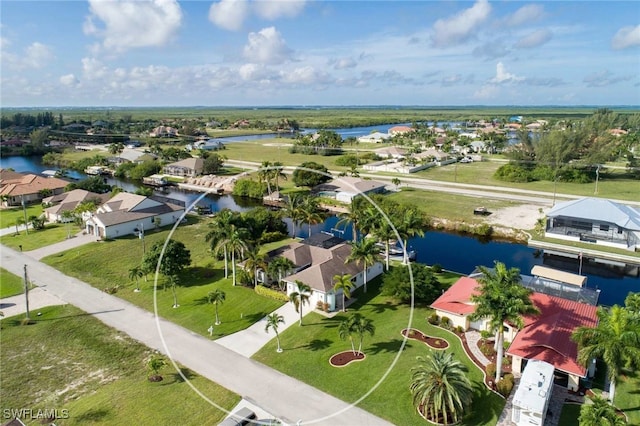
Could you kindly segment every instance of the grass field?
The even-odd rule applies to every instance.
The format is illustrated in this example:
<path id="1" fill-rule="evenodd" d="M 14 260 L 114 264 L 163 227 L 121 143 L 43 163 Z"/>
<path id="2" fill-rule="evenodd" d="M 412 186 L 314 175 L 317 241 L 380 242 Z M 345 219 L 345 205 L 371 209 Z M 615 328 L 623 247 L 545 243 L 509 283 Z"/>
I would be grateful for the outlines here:
<path id="1" fill-rule="evenodd" d="M 580 410 L 581 406 L 580 404 L 564 404 L 562 410 L 558 424 L 564 426 L 579 426 L 578 418 L 580 414 Z"/>
<path id="2" fill-rule="evenodd" d="M 30 326 L 20 326 L 12 318 L 2 319 L 0 362 L 4 367 L 2 371 L 2 409 L 56 409 L 60 415 L 67 409 L 69 418 L 55 423 L 63 425 L 113 424 L 131 424 L 134 418 L 136 424 L 158 425 L 181 424 L 217 424 L 227 413 L 212 406 L 193 391 L 173 367 L 169 366 L 160 371 L 165 380 L 156 384 L 147 380 L 146 360 L 153 354 L 149 349 L 125 335 L 107 327 L 98 320 L 70 305 L 42 308 L 42 314 Z M 183 367 L 183 372 L 195 387 L 210 399 L 227 410 L 231 410 L 241 397 Z M 43 424 L 38 420 L 27 423 L 34 425 Z"/>
<path id="3" fill-rule="evenodd" d="M 416 356 L 425 354 L 430 350 L 424 344 L 409 340 L 392 369 L 393 362 L 400 349 L 402 341 L 401 330 L 409 325 L 410 311 L 408 306 L 396 303 L 388 298 L 378 295 L 379 278 L 370 282 L 368 293 L 364 294 L 359 289 L 354 296 L 359 299 L 349 308 L 349 312 L 357 312 L 372 320 L 376 328 L 374 337 L 366 336 L 362 349 L 367 357 L 363 362 L 358 362 L 342 368 L 332 367 L 328 362 L 332 355 L 350 349 L 350 342 L 340 340 L 338 336 L 338 325 L 346 316 L 342 312 L 331 319 L 314 312 L 304 317 L 304 326 L 294 325 L 281 333 L 281 342 L 284 352 L 277 354 L 275 339 L 262 348 L 253 358 L 259 361 L 348 402 L 354 402 L 371 389 L 376 388 L 358 406 L 399 425 L 421 425 L 426 423 L 412 406 L 409 388 L 412 367 Z M 469 425 L 494 425 L 504 405 L 504 400 L 486 389 L 482 383 L 483 377 L 481 372 L 465 354 L 459 339 L 450 332 L 429 325 L 425 318 L 432 312 L 427 308 L 420 307 L 413 311 L 413 326 L 430 335 L 446 339 L 457 356 L 469 369 L 469 376 L 475 389 L 473 406 L 466 410 L 468 414 L 462 424 Z M 387 371 L 389 375 L 377 385 Z M 448 279 L 452 281 L 457 277 L 452 275 Z"/>
<path id="4" fill-rule="evenodd" d="M 79 232 L 79 228 L 75 225 L 70 225 L 54 223 L 49 223 L 45 225 L 45 229 L 39 230 L 29 229 L 29 234 L 22 230 L 19 235 L 10 234 L 0 237 L 0 244 L 10 247 L 14 249 L 18 250 L 20 245 L 22 246 L 22 251 L 28 251 L 33 250 L 63 241 L 70 235 L 72 236 Z"/>
<path id="5" fill-rule="evenodd" d="M 181 285 L 176 289 L 179 308 L 173 309 L 173 296 L 168 287 L 164 288 L 165 280 L 162 276 L 158 280 L 157 303 L 160 315 L 197 333 L 208 336 L 207 329 L 214 321 L 214 307 L 207 303 L 207 294 L 218 287 L 226 293 L 226 301 L 218 307 L 222 324 L 215 327 L 214 337 L 219 337 L 244 329 L 283 304 L 278 301 L 258 295 L 253 289 L 240 286 L 232 286 L 231 271 L 228 279 L 224 279 L 223 262 L 213 259 L 204 238 L 209 228 L 204 220 L 177 228 L 172 238 L 183 242 L 191 253 L 192 265 L 183 272 L 180 277 Z M 119 285 L 123 287 L 117 292 L 117 296 L 150 311 L 154 309 L 153 275 L 149 275 L 148 282 L 143 278 L 138 281 L 142 292 L 134 293 L 136 283 L 129 279 L 129 269 L 139 265 L 142 258 L 142 241 L 131 236 L 109 241 L 96 242 L 45 258 L 44 262 L 99 289 Z M 145 244 L 147 248 L 157 241 L 164 241 L 169 234 L 169 230 L 164 229 L 145 234 Z M 271 245 L 265 245 L 264 249 L 268 250 Z"/>
<path id="6" fill-rule="evenodd" d="M 614 400 L 614 405 L 621 410 L 624 411 L 628 418 L 628 425 L 640 425 L 640 372 L 626 370 L 617 383 Z"/>
<path id="7" fill-rule="evenodd" d="M 22 207 L 14 207 L 12 208 L 0 209 L 0 228 L 5 228 L 15 226 L 17 219 L 24 219 L 24 212 Z M 32 205 L 26 207 L 26 214 L 27 218 L 34 216 L 39 216 L 43 213 L 43 209 L 41 205 Z"/>
<path id="8" fill-rule="evenodd" d="M 24 293 L 24 286 L 23 279 L 11 273 L 4 268 L 0 268 L 0 298 L 4 298 Z"/>

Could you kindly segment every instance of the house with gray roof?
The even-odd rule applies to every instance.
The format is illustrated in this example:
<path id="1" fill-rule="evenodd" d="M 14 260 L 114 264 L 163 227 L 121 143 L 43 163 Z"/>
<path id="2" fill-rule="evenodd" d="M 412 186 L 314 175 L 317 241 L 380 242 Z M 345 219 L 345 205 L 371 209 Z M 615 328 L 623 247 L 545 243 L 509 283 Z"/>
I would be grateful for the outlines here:
<path id="1" fill-rule="evenodd" d="M 100 194 L 80 189 L 77 189 L 42 199 L 43 205 L 49 206 L 44 209 L 44 214 L 49 222 L 58 222 L 62 223 L 74 221 L 75 213 L 77 207 L 86 202 L 91 202 L 98 206 L 100 206 L 110 198 L 110 194 Z M 74 216 L 66 217 L 64 212 L 69 212 L 74 213 Z"/>
<path id="2" fill-rule="evenodd" d="M 601 198 L 584 198 L 556 204 L 547 214 L 545 236 L 551 238 L 586 242 L 604 246 L 613 247 L 634 251 L 640 249 L 640 209 Z"/>
<path id="3" fill-rule="evenodd" d="M 170 203 L 164 203 L 151 198 L 131 193 L 121 192 L 103 204 L 86 222 L 86 229 L 87 233 L 102 239 L 109 239 L 143 232 L 155 228 L 157 223 L 161 226 L 173 224 L 182 218 L 186 208 Z"/>
<path id="4" fill-rule="evenodd" d="M 364 285 L 364 265 L 346 261 L 351 254 L 351 245 L 342 239 L 328 234 L 318 233 L 302 241 L 289 244 L 269 254 L 269 256 L 282 256 L 292 261 L 295 266 L 291 273 L 283 278 L 286 287 L 287 295 L 298 291 L 296 281 L 300 281 L 310 286 L 313 291 L 310 297 L 310 306 L 315 306 L 320 302 L 329 306 L 329 311 L 334 311 L 342 301 L 342 291 L 334 291 L 334 276 L 344 274 L 351 274 L 354 285 L 354 290 Z M 367 266 L 367 282 L 381 274 L 383 270 L 382 263 L 378 262 Z"/>
<path id="5" fill-rule="evenodd" d="M 187 158 L 180 161 L 168 164 L 164 168 L 164 173 L 169 175 L 185 177 L 195 177 L 201 175 L 203 171 L 204 165 L 204 160 L 201 158 L 190 157 L 192 158 Z"/>
<path id="6" fill-rule="evenodd" d="M 386 184 L 378 181 L 345 176 L 333 179 L 332 181 L 318 185 L 312 189 L 314 192 L 326 197 L 333 198 L 341 202 L 350 204 L 355 197 L 359 195 L 366 194 L 381 193 L 385 191 Z"/>

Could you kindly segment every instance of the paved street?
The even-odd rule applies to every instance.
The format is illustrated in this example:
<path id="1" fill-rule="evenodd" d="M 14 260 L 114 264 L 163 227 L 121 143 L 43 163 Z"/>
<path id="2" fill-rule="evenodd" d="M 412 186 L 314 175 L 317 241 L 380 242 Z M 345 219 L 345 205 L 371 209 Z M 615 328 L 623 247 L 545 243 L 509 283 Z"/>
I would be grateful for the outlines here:
<path id="1" fill-rule="evenodd" d="M 351 407 L 347 404 L 312 387 L 247 358 L 195 333 L 160 318 L 125 301 L 94 288 L 74 278 L 69 277 L 23 253 L 2 246 L 1 263 L 3 267 L 18 276 L 22 275 L 23 265 L 27 265 L 30 278 L 51 294 L 93 315 L 109 326 L 122 331 L 151 348 L 156 349 L 201 375 L 235 392 L 249 400 L 256 401 L 263 409 L 287 423 L 294 424 L 301 420 L 301 424 L 336 425 L 389 425 L 390 423 L 356 407 Z"/>

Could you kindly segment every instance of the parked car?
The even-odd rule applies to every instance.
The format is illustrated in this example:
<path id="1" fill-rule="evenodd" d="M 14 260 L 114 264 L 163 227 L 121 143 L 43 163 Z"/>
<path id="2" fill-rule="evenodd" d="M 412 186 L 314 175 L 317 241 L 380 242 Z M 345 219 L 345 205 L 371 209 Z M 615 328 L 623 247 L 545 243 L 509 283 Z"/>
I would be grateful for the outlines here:
<path id="1" fill-rule="evenodd" d="M 473 161 L 474 160 L 470 157 L 465 157 L 460 160 L 461 163 L 472 163 Z"/>

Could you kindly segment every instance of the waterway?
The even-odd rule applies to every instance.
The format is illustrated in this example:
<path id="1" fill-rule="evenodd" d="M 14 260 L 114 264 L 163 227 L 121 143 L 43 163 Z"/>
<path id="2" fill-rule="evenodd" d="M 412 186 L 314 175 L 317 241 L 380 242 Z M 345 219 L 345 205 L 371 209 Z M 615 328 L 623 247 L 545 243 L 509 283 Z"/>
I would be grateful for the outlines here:
<path id="1" fill-rule="evenodd" d="M 443 232 L 429 231 L 424 236 L 410 239 L 408 245 L 417 252 L 417 261 L 431 265 L 438 264 L 446 269 L 467 274 L 472 272 L 479 265 L 492 266 L 496 259 L 510 267 L 518 267 L 526 276 L 534 265 L 545 265 L 577 274 L 580 267 L 579 260 L 553 257 L 522 244 L 497 241 L 481 241 L 473 237 Z M 617 270 L 585 261 L 582 267 L 582 274 L 588 277 L 587 287 L 601 290 L 599 303 L 605 305 L 622 304 L 628 292 L 640 292 L 640 278 L 622 274 Z M 178 200 L 188 206 L 197 201 L 202 205 L 209 206 L 214 213 L 226 208 L 238 211 L 245 211 L 261 204 L 256 201 L 228 195 L 220 196 L 208 194 L 201 198 L 201 193 L 186 191 L 175 188 L 169 188 L 163 191 L 156 191 L 156 195 Z M 6 157 L 0 159 L 0 168 L 12 168 L 20 172 L 40 173 L 44 170 L 56 168 L 41 165 L 40 158 Z M 337 228 L 338 217 L 332 216 L 321 224 L 312 226 L 312 233 L 327 232 L 347 239 L 351 239 L 351 226 Z M 135 191 L 139 185 L 135 183 L 110 178 L 107 183 L 120 186 L 127 191 Z M 308 226 L 304 225 L 296 228 L 296 236 L 303 237 L 308 236 Z M 73 178 L 82 178 L 84 174 L 75 172 Z M 293 227 L 290 220 L 286 220 L 291 234 Z"/>

